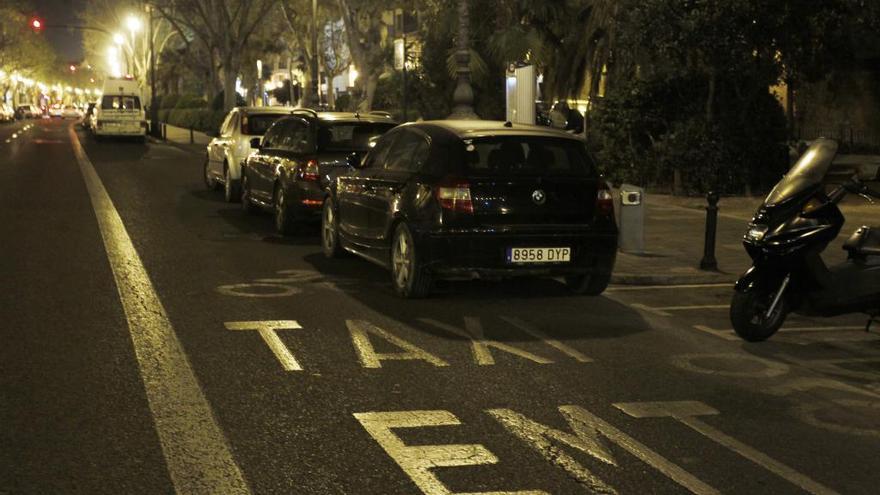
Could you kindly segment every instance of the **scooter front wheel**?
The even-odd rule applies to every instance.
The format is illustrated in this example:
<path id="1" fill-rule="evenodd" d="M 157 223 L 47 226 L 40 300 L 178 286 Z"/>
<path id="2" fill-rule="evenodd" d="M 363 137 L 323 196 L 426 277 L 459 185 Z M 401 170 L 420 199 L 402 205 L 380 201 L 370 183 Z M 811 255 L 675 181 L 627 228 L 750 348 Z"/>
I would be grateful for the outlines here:
<path id="1" fill-rule="evenodd" d="M 788 311 L 784 297 L 780 300 L 772 314 L 767 314 L 775 296 L 774 292 L 758 290 L 751 290 L 745 292 L 735 291 L 730 308 L 730 318 L 737 335 L 748 342 L 758 342 L 766 340 L 776 333 L 783 324 L 787 316 Z"/>

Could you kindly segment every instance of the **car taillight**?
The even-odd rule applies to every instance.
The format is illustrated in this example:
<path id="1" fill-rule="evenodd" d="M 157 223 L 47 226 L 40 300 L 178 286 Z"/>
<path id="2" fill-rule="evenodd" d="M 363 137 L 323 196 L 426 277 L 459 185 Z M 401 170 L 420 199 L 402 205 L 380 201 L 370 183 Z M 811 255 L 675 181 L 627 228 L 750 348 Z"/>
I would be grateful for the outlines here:
<path id="1" fill-rule="evenodd" d="M 308 181 L 315 182 L 319 180 L 320 174 L 318 163 L 316 160 L 309 160 L 300 170 L 299 175 L 299 179 L 304 181 Z"/>
<path id="2" fill-rule="evenodd" d="M 597 214 L 605 216 L 612 215 L 614 211 L 613 196 L 607 184 L 603 182 L 601 183 L 597 192 L 596 206 Z"/>
<path id="3" fill-rule="evenodd" d="M 473 204 L 469 184 L 465 182 L 452 182 L 438 186 L 435 195 L 442 208 L 453 211 L 473 214 Z"/>

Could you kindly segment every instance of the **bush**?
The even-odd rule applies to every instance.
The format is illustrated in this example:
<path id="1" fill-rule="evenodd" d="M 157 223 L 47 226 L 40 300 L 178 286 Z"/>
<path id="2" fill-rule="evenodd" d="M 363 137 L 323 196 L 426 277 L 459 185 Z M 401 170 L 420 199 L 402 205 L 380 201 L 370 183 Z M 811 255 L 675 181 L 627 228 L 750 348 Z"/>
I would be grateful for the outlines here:
<path id="1" fill-rule="evenodd" d="M 723 90 L 719 92 L 715 120 L 707 123 L 700 89 L 706 86 L 697 79 L 665 79 L 622 81 L 611 90 L 605 99 L 597 103 L 591 117 L 589 141 L 595 144 L 603 171 L 614 182 L 629 182 L 649 187 L 670 189 L 677 171 L 681 176 L 681 193 L 700 194 L 713 190 L 724 193 L 738 193 L 765 190 L 774 184 L 785 171 L 788 163 L 785 151 L 785 120 L 781 106 L 769 92 L 760 93 L 746 103 Z"/>
<path id="2" fill-rule="evenodd" d="M 203 96 L 197 95 L 180 95 L 178 99 L 174 108 L 181 109 L 202 109 L 207 108 L 207 103 Z"/>
<path id="3" fill-rule="evenodd" d="M 214 98 L 211 104 L 211 109 L 217 111 L 223 110 L 224 106 L 225 95 L 224 91 L 220 91 Z M 235 106 L 245 106 L 246 103 L 243 97 L 236 92 L 236 99 Z"/>
<path id="4" fill-rule="evenodd" d="M 217 132 L 225 119 L 226 113 L 222 111 L 216 111 L 205 109 L 174 109 L 172 110 L 160 110 L 159 115 L 161 121 L 173 126 L 194 130 L 210 134 Z"/>

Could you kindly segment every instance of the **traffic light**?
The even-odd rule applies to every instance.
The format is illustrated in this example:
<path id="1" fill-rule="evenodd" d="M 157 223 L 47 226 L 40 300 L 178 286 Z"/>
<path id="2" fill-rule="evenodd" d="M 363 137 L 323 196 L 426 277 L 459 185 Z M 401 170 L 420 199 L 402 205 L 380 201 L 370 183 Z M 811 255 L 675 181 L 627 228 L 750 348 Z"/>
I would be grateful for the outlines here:
<path id="1" fill-rule="evenodd" d="M 76 72 L 77 68 L 76 69 L 76 65 L 72 64 L 70 64 L 69 67 L 70 72 Z"/>
<path id="2" fill-rule="evenodd" d="M 29 24 L 30 28 L 34 31 L 39 33 L 44 29 L 44 24 L 43 20 L 35 16 L 30 19 Z"/>

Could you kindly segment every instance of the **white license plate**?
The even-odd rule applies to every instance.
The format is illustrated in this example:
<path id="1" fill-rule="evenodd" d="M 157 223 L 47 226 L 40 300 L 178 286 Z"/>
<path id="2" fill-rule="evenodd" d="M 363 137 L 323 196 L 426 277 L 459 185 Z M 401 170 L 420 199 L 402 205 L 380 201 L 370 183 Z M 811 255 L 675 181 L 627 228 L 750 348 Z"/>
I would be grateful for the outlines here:
<path id="1" fill-rule="evenodd" d="M 567 247 L 557 247 L 539 248 L 535 247 L 525 248 L 519 248 L 516 247 L 507 249 L 507 262 L 515 264 L 555 263 L 565 263 L 570 262 L 571 254 L 571 248 Z"/>

